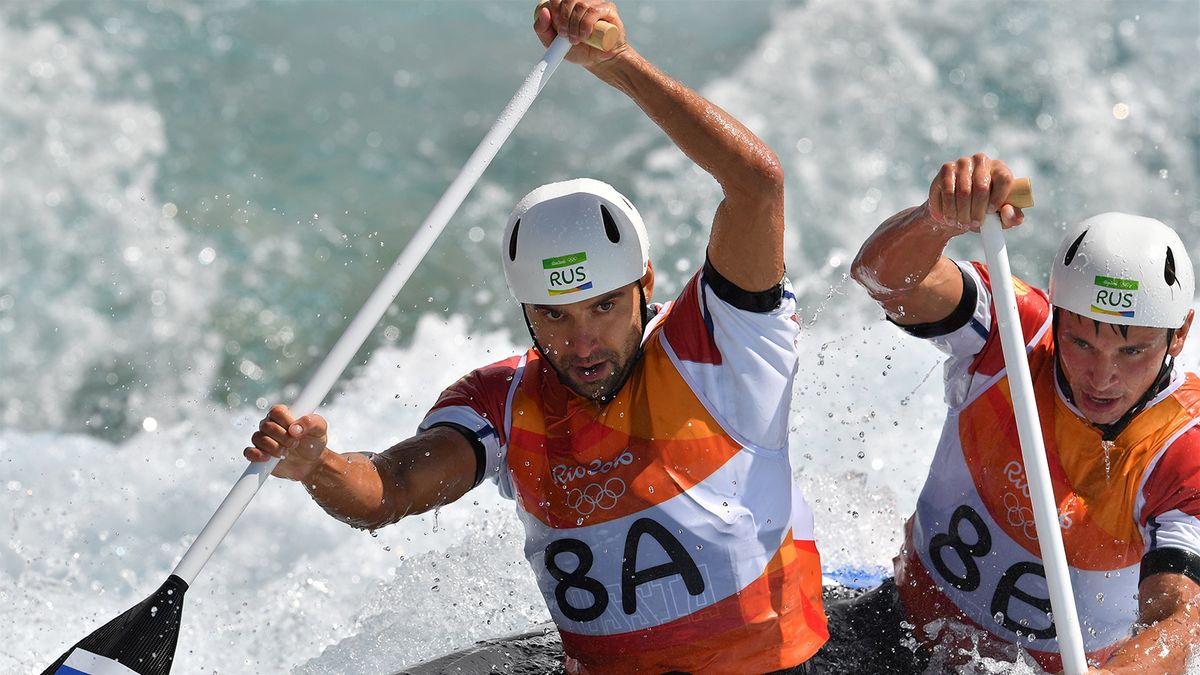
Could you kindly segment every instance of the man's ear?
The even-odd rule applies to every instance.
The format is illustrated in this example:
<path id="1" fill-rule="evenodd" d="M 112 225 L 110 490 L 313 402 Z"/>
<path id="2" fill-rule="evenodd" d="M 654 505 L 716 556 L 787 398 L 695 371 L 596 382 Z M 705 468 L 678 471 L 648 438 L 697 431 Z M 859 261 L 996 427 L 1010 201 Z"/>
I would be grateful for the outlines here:
<path id="1" fill-rule="evenodd" d="M 1182 349 L 1194 317 L 1194 310 L 1189 310 L 1188 314 L 1182 326 L 1175 331 L 1171 344 L 1168 347 L 1168 352 L 1173 358 L 1178 356 Z"/>
<path id="2" fill-rule="evenodd" d="M 654 284 L 654 271 L 652 261 L 648 261 L 647 266 L 647 270 L 641 278 L 639 282 L 642 288 L 647 303 L 651 303 L 652 299 Z"/>

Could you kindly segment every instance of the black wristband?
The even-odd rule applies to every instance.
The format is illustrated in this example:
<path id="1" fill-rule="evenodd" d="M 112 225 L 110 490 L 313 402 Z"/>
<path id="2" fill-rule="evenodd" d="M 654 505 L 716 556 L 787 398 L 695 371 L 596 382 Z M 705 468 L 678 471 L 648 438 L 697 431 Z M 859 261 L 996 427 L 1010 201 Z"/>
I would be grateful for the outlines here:
<path id="1" fill-rule="evenodd" d="M 464 426 L 453 422 L 437 422 L 428 428 L 445 427 L 456 430 L 466 438 L 471 445 L 475 453 L 477 464 L 472 488 L 477 487 L 483 480 L 486 469 L 486 451 L 482 442 L 476 433 Z"/>
<path id="2" fill-rule="evenodd" d="M 1150 551 L 1142 558 L 1140 569 L 1139 584 L 1150 576 L 1162 573 L 1173 573 L 1182 574 L 1200 585 L 1200 556 L 1184 549 L 1165 547 Z"/>
<path id="3" fill-rule="evenodd" d="M 703 270 L 703 277 L 719 299 L 738 309 L 758 313 L 765 313 L 773 311 L 779 307 L 783 296 L 783 283 L 782 279 L 774 286 L 763 291 L 753 292 L 744 290 L 720 274 L 706 257 Z"/>
<path id="4" fill-rule="evenodd" d="M 959 303 L 949 315 L 938 321 L 919 324 L 905 325 L 897 323 L 891 316 L 886 318 L 901 329 L 917 338 L 926 339 L 939 337 L 953 333 L 963 327 L 972 319 L 978 298 L 978 290 L 973 279 L 960 266 L 959 270 L 963 280 L 963 291 Z"/>

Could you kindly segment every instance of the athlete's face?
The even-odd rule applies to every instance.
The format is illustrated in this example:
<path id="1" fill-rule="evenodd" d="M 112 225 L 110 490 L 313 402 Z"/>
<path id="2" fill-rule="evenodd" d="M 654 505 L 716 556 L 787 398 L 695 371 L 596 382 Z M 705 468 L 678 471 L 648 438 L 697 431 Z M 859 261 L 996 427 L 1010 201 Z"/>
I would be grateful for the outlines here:
<path id="1" fill-rule="evenodd" d="M 1169 345 L 1166 339 L 1167 329 L 1131 326 L 1124 336 L 1116 325 L 1096 322 L 1090 318 L 1065 310 L 1060 312 L 1058 322 L 1058 338 L 1061 363 L 1074 395 L 1076 407 L 1090 421 L 1097 424 L 1108 424 L 1118 421 L 1154 383 L 1167 352 L 1173 357 L 1181 352 L 1193 315 L 1190 311 L 1182 328 L 1175 332 Z"/>
<path id="2" fill-rule="evenodd" d="M 632 367 L 642 338 L 641 299 L 637 281 L 609 293 L 580 302 L 563 305 L 526 305 L 525 310 L 538 342 L 564 384 L 581 396 L 597 400 L 614 393 Z"/>

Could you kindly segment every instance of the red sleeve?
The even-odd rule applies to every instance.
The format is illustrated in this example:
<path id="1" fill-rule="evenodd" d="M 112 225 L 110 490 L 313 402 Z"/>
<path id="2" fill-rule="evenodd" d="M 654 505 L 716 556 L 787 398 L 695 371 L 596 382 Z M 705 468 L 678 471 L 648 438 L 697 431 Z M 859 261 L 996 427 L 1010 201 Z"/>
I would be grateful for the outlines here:
<path id="1" fill-rule="evenodd" d="M 506 444 L 504 424 L 508 391 L 521 357 L 515 356 L 475 370 L 463 377 L 443 391 L 434 405 L 427 414 L 426 418 L 438 411 L 456 407 L 464 407 L 472 410 L 487 421 L 495 432 L 501 445 Z"/>
<path id="2" fill-rule="evenodd" d="M 1171 511 L 1178 511 L 1191 516 L 1200 518 L 1200 427 L 1193 426 L 1176 439 L 1165 451 L 1144 484 L 1142 491 L 1145 502 L 1138 525 L 1144 528 L 1150 519 Z"/>
<path id="3" fill-rule="evenodd" d="M 669 308 L 667 316 L 663 320 L 663 329 L 665 336 L 679 358 L 686 361 L 718 365 L 722 364 L 722 357 L 715 341 L 712 323 L 704 304 L 706 295 L 702 293 L 704 281 L 701 272 L 697 272 Z"/>
<path id="4" fill-rule="evenodd" d="M 1033 287 L 1016 277 L 1012 277 L 1018 312 L 1021 322 L 1023 335 L 1026 345 L 1031 344 L 1051 316 L 1051 309 L 1047 294 L 1040 289 Z M 991 320 L 988 331 L 988 337 L 984 347 L 976 356 L 970 368 L 970 372 L 988 375 L 997 373 L 1005 368 L 1003 353 L 997 325 L 994 296 L 992 292 L 989 270 L 982 262 L 972 262 L 982 281 L 993 308 Z"/>

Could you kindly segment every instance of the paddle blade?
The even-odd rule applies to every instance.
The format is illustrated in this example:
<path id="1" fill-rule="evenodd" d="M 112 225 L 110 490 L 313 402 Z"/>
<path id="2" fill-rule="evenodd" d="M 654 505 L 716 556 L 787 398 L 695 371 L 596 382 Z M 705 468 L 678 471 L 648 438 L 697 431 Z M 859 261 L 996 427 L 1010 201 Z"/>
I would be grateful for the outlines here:
<path id="1" fill-rule="evenodd" d="M 184 594 L 189 586 L 180 578 L 172 574 L 153 595 L 109 622 L 79 642 L 55 662 L 41 675 L 165 675 L 170 672 L 177 643 Z"/>

